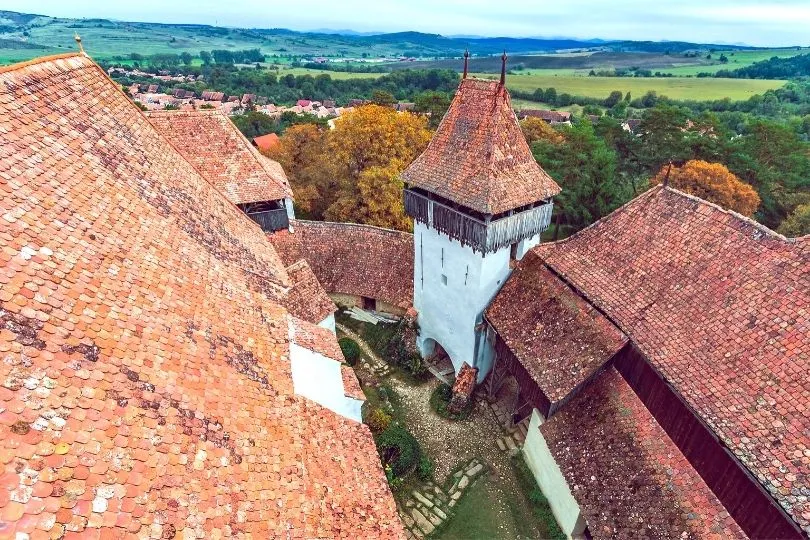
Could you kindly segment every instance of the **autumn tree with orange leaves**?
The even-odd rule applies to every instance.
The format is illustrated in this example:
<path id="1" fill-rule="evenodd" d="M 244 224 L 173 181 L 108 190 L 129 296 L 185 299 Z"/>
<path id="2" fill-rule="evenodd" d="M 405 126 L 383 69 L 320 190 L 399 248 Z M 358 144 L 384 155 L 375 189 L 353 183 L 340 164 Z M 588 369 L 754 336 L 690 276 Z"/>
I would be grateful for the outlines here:
<path id="1" fill-rule="evenodd" d="M 665 165 L 651 181 L 652 185 L 661 184 L 669 174 L 669 186 L 704 199 L 746 216 L 752 216 L 759 206 L 761 201 L 759 196 L 752 186 L 742 181 L 725 166 L 718 163 L 711 163 L 700 160 L 691 160 L 680 166 Z"/>
<path id="2" fill-rule="evenodd" d="M 359 223 L 408 231 L 412 229 L 412 223 L 405 213 L 402 203 L 403 183 L 399 175 L 424 149 L 432 136 L 425 117 L 378 105 L 365 105 L 345 114 L 336 120 L 334 130 L 328 130 L 311 125 L 290 126 L 280 139 L 280 145 L 268 154 L 285 168 L 294 192 L 296 208 L 306 218 Z"/>

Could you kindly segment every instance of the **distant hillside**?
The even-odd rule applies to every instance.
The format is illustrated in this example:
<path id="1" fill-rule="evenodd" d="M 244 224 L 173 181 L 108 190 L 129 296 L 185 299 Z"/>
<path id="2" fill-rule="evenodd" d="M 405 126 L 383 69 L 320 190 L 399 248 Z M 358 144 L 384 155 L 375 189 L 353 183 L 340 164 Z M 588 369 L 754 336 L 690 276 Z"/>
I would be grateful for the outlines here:
<path id="1" fill-rule="evenodd" d="M 509 55 L 509 69 L 572 69 L 637 68 L 648 69 L 700 64 L 706 62 L 701 58 L 665 55 L 660 53 L 598 51 L 576 55 L 543 56 Z M 421 61 L 391 66 L 398 68 L 454 69 L 459 70 L 462 64 L 456 59 L 441 59 L 443 60 Z M 501 59 L 497 56 L 470 58 L 470 71 L 478 73 L 498 73 L 501 68 Z"/>
<path id="2" fill-rule="evenodd" d="M 144 55 L 187 52 L 195 55 L 201 50 L 223 49 L 230 50 L 260 49 L 264 54 L 281 58 L 324 56 L 332 58 L 396 58 L 401 56 L 431 58 L 459 57 L 466 48 L 475 56 L 498 55 L 505 49 L 512 55 L 570 50 L 663 53 L 668 51 L 674 53 L 695 49 L 704 50 L 714 46 L 689 43 L 666 43 L 564 39 L 459 37 L 455 38 L 417 32 L 405 32 L 371 35 L 342 31 L 336 33 L 300 32 L 283 29 L 258 29 L 228 28 L 194 24 L 168 24 L 116 21 L 104 19 L 79 19 L 57 18 L 40 15 L 0 11 L 0 39 L 5 40 L 0 49 L 19 49 L 21 46 L 5 46 L 13 41 L 30 44 L 33 50 L 37 48 L 74 50 L 73 34 L 79 33 L 89 53 L 100 59 L 127 55 L 133 52 Z"/>
<path id="3" fill-rule="evenodd" d="M 761 79 L 785 79 L 810 77 L 810 54 L 804 54 L 786 58 L 774 57 L 770 59 L 754 63 L 752 65 L 734 70 L 721 70 L 716 73 L 715 77 L 732 78 Z"/>

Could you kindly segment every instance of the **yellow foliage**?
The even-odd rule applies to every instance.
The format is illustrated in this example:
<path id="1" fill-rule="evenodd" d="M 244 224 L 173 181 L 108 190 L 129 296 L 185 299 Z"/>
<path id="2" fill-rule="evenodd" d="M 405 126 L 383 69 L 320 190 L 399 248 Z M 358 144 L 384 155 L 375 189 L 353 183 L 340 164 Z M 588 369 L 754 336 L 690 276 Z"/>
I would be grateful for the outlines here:
<path id="1" fill-rule="evenodd" d="M 717 204 L 746 216 L 751 216 L 759 207 L 761 200 L 754 188 L 741 180 L 723 165 L 718 163 L 711 163 L 700 160 L 690 160 L 680 167 L 673 166 L 669 174 L 669 185 L 680 190 Z M 652 186 L 663 182 L 667 174 L 670 165 L 665 165 L 651 181 Z"/>
<path id="2" fill-rule="evenodd" d="M 366 105 L 344 115 L 335 121 L 335 130 L 325 131 L 313 125 L 296 125 L 289 127 L 280 139 L 280 144 L 268 154 L 285 168 L 294 192 L 296 206 L 310 218 L 361 223 L 409 231 L 413 225 L 402 209 L 402 182 L 400 174 L 425 148 L 431 137 L 426 118 L 409 113 L 400 113 L 389 107 Z"/>
<path id="3" fill-rule="evenodd" d="M 374 105 L 367 105 L 343 116 L 336 122 L 335 130 L 330 133 L 328 157 L 332 162 L 338 178 L 337 198 L 325 213 L 326 219 L 337 221 L 349 221 L 409 231 L 412 226 L 402 207 L 402 182 L 399 176 L 406 166 L 423 151 L 431 137 L 426 118 L 409 113 L 399 113 L 390 108 Z"/>
<path id="4" fill-rule="evenodd" d="M 322 158 L 327 149 L 327 134 L 314 124 L 291 125 L 279 140 L 279 144 L 265 153 L 282 165 L 293 189 L 296 207 L 309 216 L 316 216 L 322 213 L 332 201 L 327 198 L 334 187 L 334 174 L 329 168 L 329 163 Z"/>
<path id="5" fill-rule="evenodd" d="M 563 135 L 558 132 L 549 124 L 540 118 L 532 117 L 528 117 L 521 122 L 521 128 L 526 139 L 529 145 L 541 140 L 545 140 L 555 144 L 561 143 L 564 139 Z"/>

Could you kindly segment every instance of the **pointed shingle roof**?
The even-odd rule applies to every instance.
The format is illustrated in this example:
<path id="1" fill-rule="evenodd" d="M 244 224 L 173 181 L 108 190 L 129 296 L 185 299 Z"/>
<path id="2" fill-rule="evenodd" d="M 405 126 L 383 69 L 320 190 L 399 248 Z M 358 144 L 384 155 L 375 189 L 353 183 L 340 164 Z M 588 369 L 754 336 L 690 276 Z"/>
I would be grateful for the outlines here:
<path id="1" fill-rule="evenodd" d="M 484 214 L 496 214 L 543 200 L 558 194 L 561 189 L 535 160 L 518 124 L 508 92 L 504 86 L 495 81 L 463 79 L 452 103 L 427 148 L 406 170 L 402 175 L 405 182 L 413 187 L 419 188 Z"/>

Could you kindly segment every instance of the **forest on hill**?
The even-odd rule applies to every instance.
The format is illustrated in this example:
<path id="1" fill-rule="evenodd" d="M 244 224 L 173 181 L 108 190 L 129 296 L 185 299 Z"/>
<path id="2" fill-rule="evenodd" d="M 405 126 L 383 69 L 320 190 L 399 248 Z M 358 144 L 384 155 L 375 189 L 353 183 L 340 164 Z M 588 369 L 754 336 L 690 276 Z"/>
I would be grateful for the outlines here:
<path id="1" fill-rule="evenodd" d="M 767 60 L 755 63 L 749 66 L 732 70 L 721 70 L 715 73 L 715 77 L 727 78 L 772 79 L 810 78 L 810 54 L 805 54 L 784 58 L 774 57 Z"/>

